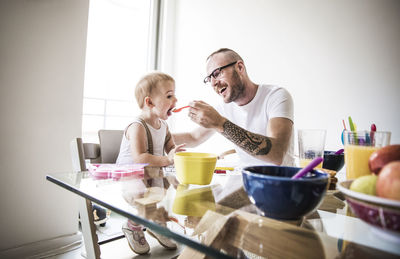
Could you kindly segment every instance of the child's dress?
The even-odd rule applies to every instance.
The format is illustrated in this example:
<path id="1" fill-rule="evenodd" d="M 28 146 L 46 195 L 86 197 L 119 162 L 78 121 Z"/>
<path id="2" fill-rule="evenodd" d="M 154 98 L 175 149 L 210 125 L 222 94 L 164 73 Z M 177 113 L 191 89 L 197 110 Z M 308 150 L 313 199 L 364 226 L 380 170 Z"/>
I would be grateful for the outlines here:
<path id="1" fill-rule="evenodd" d="M 142 119 L 138 118 L 138 119 L 131 123 L 125 130 L 123 135 L 119 154 L 117 159 L 116 164 L 132 164 L 134 163 L 131 152 L 130 141 L 127 139 L 126 134 L 127 129 L 134 123 L 138 123 L 143 125 L 146 130 L 148 142 L 148 147 L 147 152 L 154 155 L 160 156 L 164 156 L 164 146 L 166 142 L 166 139 L 168 131 L 168 126 L 166 122 L 160 119 L 161 125 L 160 129 L 156 129 L 145 123 Z"/>
<path id="2" fill-rule="evenodd" d="M 116 163 L 117 165 L 130 164 L 134 164 L 134 163 L 131 151 L 130 141 L 127 139 L 126 134 L 127 129 L 134 123 L 140 123 L 145 127 L 147 140 L 147 152 L 154 155 L 160 156 L 164 156 L 164 147 L 171 136 L 169 132 L 167 123 L 160 119 L 161 125 L 160 129 L 155 129 L 149 125 L 147 125 L 145 121 L 140 118 L 138 118 L 125 129 L 122 139 L 120 150 Z M 129 245 L 134 252 L 140 254 L 145 254 L 149 252 L 150 248 L 148 243 L 146 240 L 142 227 L 129 220 L 123 225 L 122 230 L 127 240 Z M 161 245 L 168 249 L 176 249 L 177 247 L 175 243 L 164 236 L 161 235 L 148 230 L 149 234 L 156 238 Z M 137 195 L 135 193 L 145 188 L 145 185 L 141 188 L 130 188 L 129 193 L 127 190 L 123 190 L 123 195 L 126 200 L 132 204 Z M 155 186 L 165 186 L 163 177 L 158 179 L 151 179 L 143 182 L 147 185 L 149 181 Z M 166 227 L 166 222 L 157 222 L 157 223 Z M 135 189 L 140 189 L 135 192 Z M 139 181 L 138 184 L 143 183 Z"/>

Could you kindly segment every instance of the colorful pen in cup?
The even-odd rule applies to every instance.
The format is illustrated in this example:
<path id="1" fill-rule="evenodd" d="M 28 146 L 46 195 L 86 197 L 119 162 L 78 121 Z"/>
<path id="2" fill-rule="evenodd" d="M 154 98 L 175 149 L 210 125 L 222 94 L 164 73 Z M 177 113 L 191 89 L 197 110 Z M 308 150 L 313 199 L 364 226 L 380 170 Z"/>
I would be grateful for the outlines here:
<path id="1" fill-rule="evenodd" d="M 374 135 L 376 131 L 376 125 L 374 124 L 371 125 L 370 140 L 371 144 L 373 145 L 375 141 L 374 136 Z"/>

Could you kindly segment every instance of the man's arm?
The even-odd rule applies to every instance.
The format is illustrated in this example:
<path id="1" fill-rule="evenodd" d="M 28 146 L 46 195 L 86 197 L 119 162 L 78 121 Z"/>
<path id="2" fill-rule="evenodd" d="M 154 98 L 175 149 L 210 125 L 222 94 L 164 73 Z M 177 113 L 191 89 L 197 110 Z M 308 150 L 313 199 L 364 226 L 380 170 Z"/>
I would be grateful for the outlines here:
<path id="1" fill-rule="evenodd" d="M 254 133 L 249 130 L 244 129 L 226 119 L 226 118 L 220 115 L 213 107 L 202 101 L 192 101 L 189 113 L 189 117 L 196 123 L 204 127 L 203 129 L 213 129 L 238 146 L 251 155 L 256 157 L 261 160 L 278 165 L 282 164 L 285 155 L 289 146 L 293 128 L 293 122 L 289 119 L 281 117 L 278 117 L 270 119 L 266 131 L 266 136 Z"/>
<path id="2" fill-rule="evenodd" d="M 240 127 L 227 120 L 224 121 L 222 128 L 221 134 L 229 140 L 251 155 L 256 157 L 261 160 L 273 163 L 278 165 L 282 164 L 284 156 L 288 149 L 293 127 L 293 123 L 291 120 L 284 118 L 273 118 L 268 122 L 267 136 L 265 136 L 251 132 Z"/>
<path id="3" fill-rule="evenodd" d="M 172 134 L 174 141 L 177 145 L 186 143 L 185 147 L 190 148 L 191 148 L 195 147 L 204 142 L 212 136 L 215 131 L 211 129 L 204 128 L 202 127 L 198 127 L 198 128 L 191 132 L 180 133 L 176 133 Z"/>
<path id="4" fill-rule="evenodd" d="M 289 146 L 293 128 L 293 122 L 289 119 L 281 117 L 273 118 L 269 120 L 265 136 L 251 132 L 251 130 L 244 129 L 231 122 L 217 112 L 213 107 L 202 101 L 193 101 L 190 105 L 189 116 L 193 121 L 207 129 L 213 129 L 222 134 L 226 138 L 238 146 L 251 155 L 256 157 L 261 160 L 279 165 L 281 164 Z"/>

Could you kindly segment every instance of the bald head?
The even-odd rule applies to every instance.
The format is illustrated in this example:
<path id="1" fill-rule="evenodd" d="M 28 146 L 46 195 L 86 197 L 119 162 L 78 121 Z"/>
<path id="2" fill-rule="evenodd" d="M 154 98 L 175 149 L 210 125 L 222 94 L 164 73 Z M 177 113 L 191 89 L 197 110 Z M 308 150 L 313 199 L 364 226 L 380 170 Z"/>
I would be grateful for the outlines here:
<path id="1" fill-rule="evenodd" d="M 243 105 L 249 103 L 256 94 L 258 86 L 249 79 L 243 59 L 241 58 L 239 54 L 232 50 L 227 48 L 221 48 L 208 56 L 206 62 L 206 72 L 207 76 L 204 82 L 208 79 L 208 81 L 217 93 L 223 97 L 225 103 L 234 102 L 239 105 Z M 215 71 L 218 71 L 217 75 L 214 75 Z M 219 75 L 223 74 L 223 76 Z"/>
<path id="2" fill-rule="evenodd" d="M 231 62 L 240 60 L 243 61 L 239 54 L 232 50 L 228 48 L 222 48 L 212 53 L 207 57 L 206 61 L 207 61 L 215 55 L 220 53 L 224 55 L 225 59 Z"/>

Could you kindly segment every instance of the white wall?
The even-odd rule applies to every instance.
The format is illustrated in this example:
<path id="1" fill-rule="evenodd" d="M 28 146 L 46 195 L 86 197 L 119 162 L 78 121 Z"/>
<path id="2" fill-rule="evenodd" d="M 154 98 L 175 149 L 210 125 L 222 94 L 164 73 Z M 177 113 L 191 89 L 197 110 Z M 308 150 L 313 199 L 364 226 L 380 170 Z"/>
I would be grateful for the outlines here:
<path id="1" fill-rule="evenodd" d="M 351 116 L 360 129 L 369 129 L 371 123 L 375 123 L 379 130 L 387 130 L 392 132 L 392 143 L 400 143 L 400 122 L 398 113 L 400 106 L 400 0 L 324 0 L 247 0 L 191 1 L 177 0 L 175 4 L 175 44 L 173 49 L 175 66 L 172 71 L 177 80 L 177 89 L 178 99 L 184 103 L 192 99 L 202 99 L 211 102 L 217 95 L 210 89 L 206 89 L 202 82 L 205 75 L 205 59 L 213 51 L 225 46 L 237 51 L 245 61 L 250 77 L 256 83 L 278 84 L 287 88 L 292 94 L 295 104 L 295 128 L 327 128 L 326 148 L 331 150 L 341 148 L 340 135 L 343 128 L 341 120 Z M 222 150 L 226 149 L 222 141 L 213 141 L 206 149 Z M 174 130 L 181 130 L 193 127 L 190 123 L 181 123 Z"/>
<path id="2" fill-rule="evenodd" d="M 81 123 L 84 67 L 88 6 L 88 0 L 40 0 L 32 1 L 0 1 L 0 102 L 1 128 L 0 163 L 1 167 L 0 194 L 1 207 L 0 218 L 1 229 L 0 236 L 0 250 L 9 248 L 36 241 L 73 233 L 78 230 L 77 221 L 78 212 L 76 197 L 44 179 L 47 173 L 72 170 L 69 148 L 70 141 L 81 134 Z"/>

